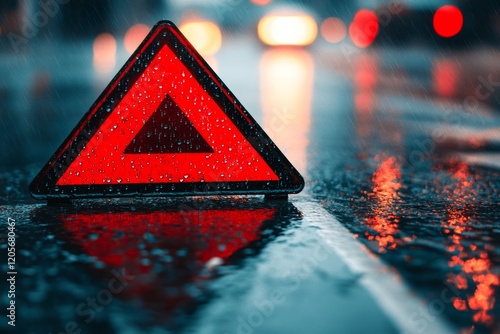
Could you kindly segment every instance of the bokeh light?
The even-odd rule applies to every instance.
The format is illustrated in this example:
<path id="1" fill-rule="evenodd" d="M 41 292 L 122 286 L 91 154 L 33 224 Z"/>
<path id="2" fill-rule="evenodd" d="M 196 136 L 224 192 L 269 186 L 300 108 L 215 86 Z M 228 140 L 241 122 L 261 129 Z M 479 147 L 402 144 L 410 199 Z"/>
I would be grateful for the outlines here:
<path id="1" fill-rule="evenodd" d="M 331 17 L 326 19 L 322 22 L 320 30 L 322 35 L 325 40 L 331 43 L 337 43 L 341 41 L 346 37 L 347 33 L 347 29 L 345 24 L 341 18 Z"/>
<path id="2" fill-rule="evenodd" d="M 443 37 L 448 38 L 452 37 L 456 35 L 461 31 L 463 24 L 463 16 L 459 8 L 451 5 L 447 5 L 439 8 L 436 12 L 433 19 L 433 23 L 434 29 L 439 36 Z"/>
<path id="3" fill-rule="evenodd" d="M 273 1 L 271 0 L 251 0 L 251 3 L 256 4 L 254 5 L 264 6 L 269 4 Z"/>
<path id="4" fill-rule="evenodd" d="M 222 34 L 219 26 L 215 23 L 207 20 L 203 21 L 188 21 L 182 24 L 179 28 L 181 31 L 201 55 L 206 56 L 213 55 L 217 53 L 221 47 L 222 43 Z"/>
<path id="5" fill-rule="evenodd" d="M 258 24 L 258 35 L 262 42 L 270 46 L 280 45 L 303 46 L 309 45 L 313 43 L 317 36 L 317 25 L 314 19 L 310 16 L 306 14 L 294 14 L 290 15 L 269 15 L 262 18 Z"/>
<path id="6" fill-rule="evenodd" d="M 378 33 L 379 25 L 377 17 L 375 13 L 369 10 L 365 9 L 361 9 L 356 13 L 350 26 L 349 27 L 349 34 L 352 41 L 356 46 L 363 48 L 367 47 L 373 43 Z"/>
<path id="7" fill-rule="evenodd" d="M 104 73 L 112 71 L 116 63 L 116 54 L 117 44 L 115 38 L 109 33 L 102 33 L 95 38 L 93 45 L 93 63 L 94 67 L 97 72 Z"/>
<path id="8" fill-rule="evenodd" d="M 147 25 L 141 24 L 136 24 L 129 28 L 125 35 L 124 40 L 124 44 L 126 51 L 131 55 L 149 33 L 150 29 Z"/>

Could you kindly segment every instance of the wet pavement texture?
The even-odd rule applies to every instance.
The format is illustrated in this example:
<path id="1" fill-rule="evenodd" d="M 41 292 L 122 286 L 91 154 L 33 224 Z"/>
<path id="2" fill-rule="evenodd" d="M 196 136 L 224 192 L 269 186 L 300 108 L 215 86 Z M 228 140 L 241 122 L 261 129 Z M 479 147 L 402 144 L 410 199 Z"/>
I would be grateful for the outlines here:
<path id="1" fill-rule="evenodd" d="M 19 316 L 17 329 L 25 333 L 60 332 L 67 328 L 89 332 L 111 333 L 118 332 L 142 332 L 247 333 L 304 332 L 312 327 L 306 319 L 315 322 L 313 332 L 331 332 L 339 328 L 343 331 L 366 332 L 374 329 L 378 332 L 391 333 L 397 332 L 373 299 L 359 283 L 360 276 L 350 271 L 317 234 L 319 228 L 305 219 L 299 209 L 289 202 L 267 202 L 257 198 L 227 198 L 216 200 L 153 200 L 110 201 L 103 203 L 81 201 L 78 205 L 57 208 L 45 206 L 20 206 L 8 210 L 7 215 L 21 216 L 16 225 L 20 247 L 17 265 L 21 273 L 16 287 Z M 367 315 L 364 322 L 356 323 L 358 311 Z"/>
<path id="2" fill-rule="evenodd" d="M 320 44 L 313 49 L 260 49 L 252 39 L 230 39 L 216 57 L 207 61 L 307 180 L 305 195 L 314 197 L 352 233 L 354 237 L 403 277 L 415 294 L 424 300 L 424 312 L 412 314 L 406 321 L 416 333 L 428 330 L 429 319 L 445 318 L 465 332 L 497 333 L 500 327 L 500 112 L 497 92 L 498 69 L 493 61 L 500 55 L 495 50 L 441 51 L 372 49 L 362 52 L 347 45 L 332 48 Z M 273 332 L 277 327 L 290 333 L 305 330 L 298 322 L 305 319 L 316 319 L 311 332 L 328 333 L 341 323 L 351 327 L 339 328 L 351 332 L 395 332 L 396 330 L 358 284 L 359 277 L 347 269 L 332 270 L 333 263 L 320 263 L 301 281 L 300 290 L 286 292 L 285 301 L 265 318 L 265 306 L 255 306 L 255 301 L 268 300 L 260 296 L 279 286 L 272 272 L 283 272 L 315 252 L 314 228 L 303 225 L 308 218 L 292 203 L 265 203 L 261 198 L 226 198 L 213 200 L 123 200 L 80 202 L 75 207 L 49 207 L 30 199 L 27 190 L 30 181 L 90 106 L 117 69 L 104 73 L 93 65 L 90 43 L 33 47 L 32 52 L 15 57 L 4 53 L 0 73 L 5 80 L 0 83 L 0 209 L 3 222 L 9 217 L 17 219 L 19 276 L 19 318 L 32 319 L 24 324 L 26 331 L 61 331 L 71 320 L 80 328 L 108 332 L 149 328 L 151 332 L 167 329 L 175 332 L 217 332 L 216 326 L 232 333 L 244 327 L 248 332 Z M 110 295 L 112 301 L 87 324 L 88 317 L 92 317 L 85 305 L 76 313 L 79 305 L 102 291 L 123 270 L 135 277 L 117 294 L 102 292 L 101 299 Z M 253 307 L 264 307 L 261 318 L 248 318 Z M 42 52 L 52 56 L 40 58 L 34 56 Z M 125 56 L 118 56 L 118 66 L 125 61 Z"/>
<path id="3" fill-rule="evenodd" d="M 500 328 L 499 317 L 500 254 L 498 244 L 500 235 L 499 176 L 500 115 L 494 101 L 489 104 L 472 104 L 478 98 L 473 91 L 460 87 L 467 85 L 457 78 L 472 64 L 464 58 L 441 57 L 420 59 L 421 55 L 402 52 L 397 62 L 386 52 L 358 56 L 353 60 L 354 86 L 350 92 L 353 96 L 352 113 L 330 117 L 331 128 L 323 121 L 314 124 L 315 133 L 310 140 L 316 148 L 309 156 L 310 166 L 325 166 L 321 168 L 310 167 L 311 192 L 362 242 L 400 273 L 429 304 L 429 312 L 439 314 L 443 311 L 449 319 L 465 331 L 496 331 Z M 480 79 L 476 85 L 488 89 L 480 83 L 492 73 L 497 76 L 492 68 L 489 72 L 471 71 L 468 80 Z M 417 328 L 426 328 L 420 314 L 412 318 Z M 427 68 L 414 68 L 418 61 L 422 66 L 432 61 L 431 71 Z M 335 122 L 346 127 L 334 127 Z M 324 146 L 331 149 L 320 151 Z"/>

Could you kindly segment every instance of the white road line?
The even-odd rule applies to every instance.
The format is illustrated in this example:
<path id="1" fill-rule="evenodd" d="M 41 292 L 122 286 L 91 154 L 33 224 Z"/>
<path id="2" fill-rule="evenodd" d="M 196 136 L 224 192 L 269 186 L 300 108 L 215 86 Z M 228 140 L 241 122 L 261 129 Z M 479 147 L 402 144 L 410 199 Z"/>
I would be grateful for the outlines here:
<path id="1" fill-rule="evenodd" d="M 401 333 L 457 333 L 456 329 L 443 319 L 442 315 L 434 314 L 433 309 L 429 309 L 429 304 L 416 296 L 393 269 L 382 263 L 378 257 L 369 252 L 367 248 L 363 245 L 333 216 L 329 213 L 314 199 L 308 196 L 291 197 L 292 204 L 303 213 L 303 219 L 306 224 L 319 227 L 318 234 L 332 250 L 342 258 L 351 271 L 362 275 L 361 283 L 378 303 Z"/>

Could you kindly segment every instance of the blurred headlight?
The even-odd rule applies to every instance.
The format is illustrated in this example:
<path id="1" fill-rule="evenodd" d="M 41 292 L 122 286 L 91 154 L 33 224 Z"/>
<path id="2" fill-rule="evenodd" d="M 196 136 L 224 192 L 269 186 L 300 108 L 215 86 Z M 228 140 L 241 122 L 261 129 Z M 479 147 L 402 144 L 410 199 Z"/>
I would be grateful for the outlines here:
<path id="1" fill-rule="evenodd" d="M 261 41 L 266 44 L 272 46 L 280 45 L 303 46 L 309 45 L 313 43 L 317 36 L 317 25 L 314 19 L 309 14 L 289 14 L 285 15 L 273 14 L 269 14 L 261 19 L 258 24 L 258 35 Z"/>

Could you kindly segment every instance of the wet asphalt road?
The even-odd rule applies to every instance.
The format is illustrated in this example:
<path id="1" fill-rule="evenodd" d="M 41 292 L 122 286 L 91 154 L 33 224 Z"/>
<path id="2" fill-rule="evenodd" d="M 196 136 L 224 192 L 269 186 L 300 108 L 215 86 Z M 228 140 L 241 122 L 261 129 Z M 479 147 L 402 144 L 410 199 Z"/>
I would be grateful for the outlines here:
<path id="1" fill-rule="evenodd" d="M 439 318 L 465 332 L 497 333 L 500 327 L 500 210 L 498 204 L 500 181 L 500 125 L 497 52 L 489 49 L 468 51 L 406 50 L 371 50 L 363 53 L 346 45 L 334 48 L 320 44 L 311 49 L 263 49 L 251 38 L 228 39 L 220 53 L 208 62 L 303 175 L 308 183 L 303 194 L 286 203 L 264 202 L 260 197 L 219 199 L 94 201 L 61 208 L 48 207 L 29 198 L 26 186 L 88 108 L 115 72 L 102 73 L 93 68 L 90 44 L 32 46 L 32 51 L 19 57 L 2 53 L 0 93 L 0 157 L 0 196 L 2 224 L 11 216 L 18 222 L 18 293 L 20 330 L 42 333 L 79 329 L 106 332 L 222 332 L 270 333 L 282 328 L 286 333 L 377 332 L 396 332 L 401 329 L 381 307 L 383 295 L 369 293 L 370 288 L 360 283 L 364 276 L 346 267 L 340 255 L 322 257 L 324 239 L 317 236 L 318 225 L 310 220 L 316 209 L 303 210 L 302 206 L 313 198 L 352 233 L 344 236 L 364 245 L 390 268 L 391 274 L 401 278 L 424 305 L 398 321 L 414 332 L 426 332 Z M 104 308 L 89 308 L 87 299 L 111 296 Z M 303 263 L 310 263 L 305 274 L 297 275 Z M 127 56 L 119 54 L 116 64 L 121 65 Z M 8 300 L 2 295 L 2 309 Z"/>

